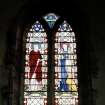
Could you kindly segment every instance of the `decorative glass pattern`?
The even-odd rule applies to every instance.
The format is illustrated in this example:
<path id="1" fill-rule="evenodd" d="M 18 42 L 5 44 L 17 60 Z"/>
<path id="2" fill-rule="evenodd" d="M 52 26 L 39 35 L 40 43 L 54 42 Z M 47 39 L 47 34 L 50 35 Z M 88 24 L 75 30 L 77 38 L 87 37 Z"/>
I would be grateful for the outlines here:
<path id="1" fill-rule="evenodd" d="M 77 59 L 76 48 L 75 35 L 70 26 L 65 20 L 60 26 L 57 33 L 56 32 L 55 45 L 55 105 L 78 105 L 78 88 L 77 71 Z"/>
<path id="2" fill-rule="evenodd" d="M 55 23 L 59 18 L 60 17 L 52 13 L 50 13 L 45 16 L 44 17 L 45 20 L 48 24 L 50 28 L 54 28 L 53 27 Z"/>
<path id="3" fill-rule="evenodd" d="M 47 105 L 47 69 L 48 71 L 47 64 L 47 52 L 48 54 L 47 47 L 48 47 L 47 42 L 47 36 L 41 24 L 37 21 L 32 26 L 27 34 L 27 37 L 25 41 L 26 45 L 26 48 L 25 53 L 26 51 L 25 60 L 25 71 L 24 78 L 25 76 L 24 83 L 24 105 Z"/>
<path id="4" fill-rule="evenodd" d="M 65 31 L 66 32 L 72 31 L 72 29 L 70 25 L 65 21 L 62 23 L 62 26 L 61 24 L 58 30 L 58 31 L 63 32 Z"/>

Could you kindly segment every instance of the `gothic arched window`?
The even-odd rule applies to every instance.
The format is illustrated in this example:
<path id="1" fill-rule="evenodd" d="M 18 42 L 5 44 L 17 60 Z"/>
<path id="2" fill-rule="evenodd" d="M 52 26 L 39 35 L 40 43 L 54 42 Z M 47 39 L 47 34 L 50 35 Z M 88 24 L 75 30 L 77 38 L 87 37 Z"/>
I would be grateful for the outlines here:
<path id="1" fill-rule="evenodd" d="M 25 73 L 24 78 L 24 105 L 78 105 L 78 88 L 77 69 L 77 62 L 76 43 L 76 39 L 75 34 L 72 29 L 71 27 L 66 20 L 63 20 L 61 24 L 57 24 L 58 23 L 56 22 L 60 20 L 60 17 L 52 13 L 50 13 L 42 17 L 44 22 L 49 27 L 46 31 L 46 26 L 40 22 L 40 20 L 35 21 L 34 23 L 26 34 L 25 47 L 26 48 L 25 53 L 25 65 L 24 69 Z M 59 29 L 56 28 L 56 24 L 58 28 Z M 56 29 L 57 31 L 55 32 Z"/>

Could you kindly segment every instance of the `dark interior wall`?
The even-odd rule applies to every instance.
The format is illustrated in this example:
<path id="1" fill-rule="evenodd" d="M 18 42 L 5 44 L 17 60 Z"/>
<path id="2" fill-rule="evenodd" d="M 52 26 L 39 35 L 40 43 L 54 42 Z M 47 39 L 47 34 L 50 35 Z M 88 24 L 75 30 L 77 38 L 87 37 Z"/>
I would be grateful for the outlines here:
<path id="1" fill-rule="evenodd" d="M 104 49 L 105 43 L 105 28 L 104 30 L 105 24 L 105 19 L 104 21 L 105 15 L 103 13 L 105 10 L 105 8 L 101 7 L 98 7 L 97 5 L 97 7 L 94 14 L 95 14 L 91 21 L 92 21 L 91 24 L 91 40 L 94 47 L 95 53 L 97 60 L 98 72 L 97 79 L 93 80 L 93 84 L 94 88 L 96 88 L 97 89 L 96 98 L 97 105 L 103 105 L 105 104 L 104 100 L 105 94 L 105 85 L 104 80 L 105 82 L 105 75 L 104 77 L 105 73 L 105 65 L 104 67 L 105 63 L 105 47 Z"/>
<path id="2" fill-rule="evenodd" d="M 104 5 L 103 7 L 103 3 L 102 1 L 96 2 L 98 1 L 94 1 L 92 5 L 91 3 L 91 6 L 88 11 L 89 11 L 89 13 L 91 17 L 90 20 L 91 18 L 90 25 L 91 33 L 91 37 L 90 39 L 94 48 L 95 55 L 97 60 L 97 67 L 98 71 L 97 78 L 95 79 L 93 79 L 93 86 L 96 90 L 97 91 L 96 94 L 96 104 L 99 105 L 104 105 L 105 103 L 104 99 L 105 95 L 105 85 L 104 80 L 105 82 L 105 75 L 104 77 L 105 73 L 105 46 L 104 48 L 105 44 L 105 28 L 104 30 L 105 24 L 105 15 L 103 14 L 105 10 Z"/>
<path id="3" fill-rule="evenodd" d="M 89 30 L 88 34 L 90 35 L 86 34 L 88 36 L 84 36 L 84 39 L 88 38 L 89 42 L 87 42 L 87 45 L 90 49 L 90 55 L 88 55 L 92 57 L 93 62 L 97 63 L 95 64 L 96 68 L 94 67 L 93 66 L 94 71 L 97 70 L 98 70 L 96 78 L 93 78 L 92 80 L 93 84 L 93 88 L 96 89 L 95 96 L 96 96 L 95 101 L 96 99 L 96 105 L 105 105 L 104 96 L 105 98 L 105 82 L 104 84 L 105 79 L 104 74 L 105 76 L 105 63 L 104 65 L 105 57 L 105 52 L 104 48 L 105 42 L 105 28 L 104 30 L 105 24 L 105 17 L 104 13 L 105 9 L 102 2 L 100 1 L 91 0 L 83 1 L 81 0 L 77 1 L 75 0 L 74 3 L 74 8 L 80 8 L 81 13 L 83 13 L 84 18 L 81 18 L 87 21 L 88 21 Z M 0 43 L 0 82 L 0 91 L 2 91 L 3 87 L 7 87 L 5 86 L 8 85 L 8 79 L 7 72 L 4 66 L 4 60 L 7 53 L 6 52 L 8 46 L 7 43 L 7 33 L 11 23 L 13 23 L 14 19 L 15 19 L 20 16 L 19 15 L 19 14 L 22 9 L 26 9 L 29 7 L 25 6 L 28 2 L 28 0 L 24 1 L 18 0 L 19 1 L 13 0 L 3 0 L 0 4 Z M 48 2 L 50 1 L 40 1 L 42 0 L 34 2 L 37 8 L 38 7 L 42 7 L 47 9 L 44 10 L 48 11 L 47 10 L 49 11 L 50 6 L 55 5 L 56 8 L 69 8 L 72 4 L 68 3 L 71 1 L 61 1 L 57 2 L 53 0 L 54 1 Z M 0 103 L 3 105 L 3 93 L 4 92 L 0 92 Z M 47 7 L 47 5 L 44 6 L 43 4 L 46 4 L 47 2 L 49 6 Z M 91 56 L 96 56 L 95 57 L 95 61 L 94 61 L 94 57 Z M 92 50 L 90 47 L 91 44 Z M 40 10 L 37 11 L 40 12 Z M 67 10 L 70 11 L 72 10 Z M 62 10 L 61 13 L 62 15 Z M 23 12 L 22 14 L 24 14 Z M 42 9 L 41 10 L 42 12 Z M 87 25 L 87 22 L 86 23 Z M 10 36 L 11 38 L 11 35 Z M 94 66 L 94 63 L 93 64 Z M 6 82 L 3 82 L 4 81 Z"/>

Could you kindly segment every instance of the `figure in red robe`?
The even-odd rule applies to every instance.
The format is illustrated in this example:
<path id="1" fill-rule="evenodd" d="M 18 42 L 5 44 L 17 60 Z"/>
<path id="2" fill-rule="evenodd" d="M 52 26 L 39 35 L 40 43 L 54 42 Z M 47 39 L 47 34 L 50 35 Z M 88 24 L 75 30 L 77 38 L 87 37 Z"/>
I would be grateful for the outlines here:
<path id="1" fill-rule="evenodd" d="M 30 78 L 30 80 L 35 72 L 36 78 L 36 80 L 39 82 L 43 81 L 42 80 L 42 72 L 41 68 L 42 64 L 41 59 L 41 55 L 39 51 L 35 51 L 33 49 L 30 53 L 29 58 L 29 65 L 30 69 L 29 78 Z"/>

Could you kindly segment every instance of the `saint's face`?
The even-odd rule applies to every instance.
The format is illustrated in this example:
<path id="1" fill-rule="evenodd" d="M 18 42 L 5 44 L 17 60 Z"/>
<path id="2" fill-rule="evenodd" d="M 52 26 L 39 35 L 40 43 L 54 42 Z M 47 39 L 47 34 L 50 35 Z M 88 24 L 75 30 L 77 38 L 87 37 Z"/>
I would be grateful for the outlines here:
<path id="1" fill-rule="evenodd" d="M 67 44 L 63 44 L 62 47 L 64 51 L 67 51 L 67 46 L 68 48 Z"/>

